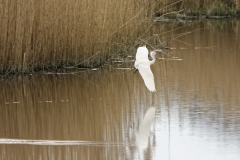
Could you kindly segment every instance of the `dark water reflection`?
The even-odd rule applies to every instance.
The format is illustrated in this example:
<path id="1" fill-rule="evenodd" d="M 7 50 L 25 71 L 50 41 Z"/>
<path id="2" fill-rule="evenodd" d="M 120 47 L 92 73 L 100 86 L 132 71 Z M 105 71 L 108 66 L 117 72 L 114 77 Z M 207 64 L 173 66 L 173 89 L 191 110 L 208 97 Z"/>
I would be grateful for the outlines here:
<path id="1" fill-rule="evenodd" d="M 95 71 L 87 72 L 77 75 L 34 75 L 13 81 L 2 81 L 0 85 L 2 90 L 0 98 L 0 139 L 19 139 L 13 144 L 6 140 L 0 140 L 0 159 L 111 159 L 140 159 L 203 160 L 223 160 L 227 159 L 236 160 L 240 159 L 240 70 L 239 25 L 233 28 L 229 27 L 225 29 L 207 29 L 199 30 L 178 38 L 174 40 L 171 51 L 179 60 L 159 60 L 152 66 L 157 90 L 155 93 L 150 93 L 145 86 L 139 74 L 134 75 L 129 71 L 117 70 L 110 67 Z M 152 105 L 156 110 L 148 138 L 148 147 L 144 148 L 138 147 L 136 141 L 136 134 L 146 112 Z M 175 31 L 174 35 L 198 28 L 200 26 L 191 26 Z M 30 142 L 49 139 L 49 145 L 34 145 Z M 60 145 L 52 145 L 51 141 L 60 140 Z M 156 26 L 154 33 L 158 34 L 158 29 L 163 26 Z M 204 23 L 203 26 L 209 27 L 209 23 Z M 71 141 L 67 145 L 63 145 L 67 141 Z M 24 138 L 26 143 L 22 142 Z"/>

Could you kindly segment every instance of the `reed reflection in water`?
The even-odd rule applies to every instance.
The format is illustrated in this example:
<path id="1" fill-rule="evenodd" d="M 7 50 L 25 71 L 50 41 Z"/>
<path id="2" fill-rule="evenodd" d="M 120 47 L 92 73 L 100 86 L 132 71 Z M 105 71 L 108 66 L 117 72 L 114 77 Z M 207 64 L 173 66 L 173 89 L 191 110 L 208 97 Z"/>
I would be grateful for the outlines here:
<path id="1" fill-rule="evenodd" d="M 155 78 L 156 92 L 151 94 L 145 86 L 140 75 L 128 71 L 116 70 L 109 66 L 100 70 L 82 73 L 77 75 L 34 75 L 10 81 L 1 81 L 0 86 L 2 90 L 0 98 L 0 138 L 6 140 L 0 144 L 1 159 L 112 159 L 145 159 L 208 160 L 223 160 L 227 159 L 236 160 L 240 159 L 240 123 L 240 103 L 239 99 L 240 93 L 240 66 L 239 47 L 234 38 L 237 33 L 232 33 L 231 29 L 227 29 L 216 34 L 217 30 L 209 30 L 194 32 L 194 36 L 190 34 L 181 38 L 178 42 L 174 41 L 172 52 L 181 60 L 158 60 L 152 69 Z M 137 145 L 136 134 L 143 120 L 144 115 L 151 106 L 156 109 L 148 138 L 148 146 L 141 150 Z M 43 140 L 44 143 L 57 141 L 62 143 L 85 142 L 85 144 L 51 145 L 43 145 L 21 144 L 21 140 L 27 140 L 27 142 Z M 19 144 L 6 144 L 7 139 L 13 139 L 20 140 Z M 181 41 L 190 43 L 194 47 L 184 47 Z M 211 39 L 214 35 L 218 35 L 217 39 Z"/>

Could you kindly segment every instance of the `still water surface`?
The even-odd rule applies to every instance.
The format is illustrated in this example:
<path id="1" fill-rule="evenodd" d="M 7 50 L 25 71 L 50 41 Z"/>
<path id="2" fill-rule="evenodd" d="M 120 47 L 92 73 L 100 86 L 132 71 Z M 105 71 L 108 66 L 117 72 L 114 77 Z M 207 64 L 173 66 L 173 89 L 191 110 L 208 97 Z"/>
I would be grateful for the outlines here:
<path id="1" fill-rule="evenodd" d="M 173 35 L 183 34 L 192 29 L 196 31 L 174 39 L 170 51 L 174 58 L 162 59 L 165 55 L 158 55 L 159 60 L 151 67 L 155 78 L 156 92 L 150 93 L 145 86 L 142 79 L 138 73 L 134 74 L 128 70 L 120 70 L 110 66 L 98 70 L 85 72 L 75 75 L 33 75 L 9 81 L 1 81 L 0 111 L 0 159 L 5 160 L 20 159 L 24 160 L 41 159 L 54 159 L 113 160 L 117 159 L 136 160 L 142 159 L 153 160 L 240 160 L 240 72 L 239 21 L 223 28 L 211 26 L 215 23 L 207 22 L 202 23 L 193 25 L 174 31 Z M 162 25 L 155 25 L 154 34 L 158 35 Z M 149 122 L 144 115 L 148 111 Z"/>

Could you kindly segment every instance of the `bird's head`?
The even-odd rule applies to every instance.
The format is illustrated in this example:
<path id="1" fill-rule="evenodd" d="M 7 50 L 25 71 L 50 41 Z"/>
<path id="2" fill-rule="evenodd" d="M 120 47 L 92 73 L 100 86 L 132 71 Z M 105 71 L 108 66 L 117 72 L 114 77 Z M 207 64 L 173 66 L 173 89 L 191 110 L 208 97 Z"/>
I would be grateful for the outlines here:
<path id="1" fill-rule="evenodd" d="M 161 49 L 159 50 L 155 50 L 150 52 L 150 56 L 152 57 L 156 57 L 155 56 L 159 51 L 159 53 L 163 51 Z"/>
<path id="2" fill-rule="evenodd" d="M 151 57 L 155 57 L 156 53 L 155 51 L 151 51 L 150 54 Z"/>

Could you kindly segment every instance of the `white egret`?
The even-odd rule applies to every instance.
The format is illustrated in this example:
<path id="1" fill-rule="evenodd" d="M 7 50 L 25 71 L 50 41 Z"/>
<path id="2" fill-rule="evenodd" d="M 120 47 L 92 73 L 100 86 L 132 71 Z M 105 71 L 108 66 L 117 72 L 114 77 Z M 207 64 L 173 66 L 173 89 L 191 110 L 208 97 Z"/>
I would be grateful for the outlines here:
<path id="1" fill-rule="evenodd" d="M 155 87 L 154 76 L 151 70 L 150 65 L 153 65 L 151 64 L 155 63 L 156 59 L 155 57 L 156 53 L 155 51 L 150 52 L 150 55 L 152 58 L 151 62 L 148 58 L 148 53 L 149 53 L 147 48 L 145 47 L 147 46 L 142 46 L 144 47 L 138 47 L 136 55 L 136 59 L 134 65 L 135 67 L 139 72 L 143 79 L 146 86 L 151 92 L 155 92 L 156 91 Z M 161 52 L 161 50 L 156 50 L 159 51 Z"/>
<path id="2" fill-rule="evenodd" d="M 138 132 L 136 134 L 136 139 L 137 145 L 140 149 L 144 149 L 148 147 L 148 138 L 150 134 L 151 125 L 154 119 L 155 115 L 155 109 L 154 107 L 150 107 L 145 114 L 144 118 L 141 124 L 140 124 Z"/>

